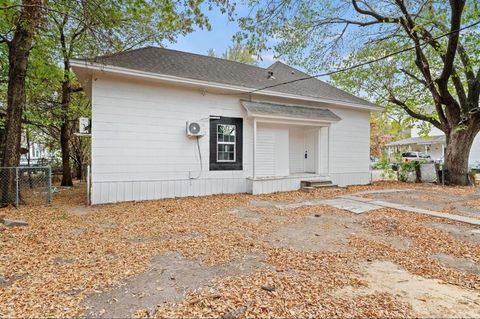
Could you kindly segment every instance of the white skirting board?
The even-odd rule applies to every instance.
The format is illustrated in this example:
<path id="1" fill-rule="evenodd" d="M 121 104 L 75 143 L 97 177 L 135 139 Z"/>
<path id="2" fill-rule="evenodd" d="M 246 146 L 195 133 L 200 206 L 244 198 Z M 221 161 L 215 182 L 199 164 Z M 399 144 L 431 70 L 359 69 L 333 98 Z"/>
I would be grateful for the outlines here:
<path id="1" fill-rule="evenodd" d="M 247 180 L 243 178 L 234 179 L 203 179 L 181 180 L 155 181 L 125 181 L 103 182 L 92 182 L 92 204 L 99 204 L 120 202 L 150 200 L 179 197 L 196 196 L 201 196 L 217 194 L 240 193 L 247 193 L 251 192 L 248 186 Z"/>
<path id="2" fill-rule="evenodd" d="M 260 179 L 255 180 L 243 178 L 228 178 L 206 179 L 149 181 L 114 181 L 92 182 L 92 204 L 99 204 L 132 201 L 153 200 L 158 199 L 193 196 L 201 196 L 217 194 L 249 193 L 254 194 L 264 194 L 276 192 L 291 191 L 300 189 L 300 181 L 309 179 L 318 180 L 318 179 L 331 180 L 333 184 L 340 186 L 368 184 L 370 181 L 370 172 L 363 173 L 350 173 L 332 174 L 328 177 L 311 175 L 307 176 L 290 176 L 282 178 Z"/>
<path id="3" fill-rule="evenodd" d="M 333 184 L 343 187 L 351 185 L 366 185 L 371 183 L 371 173 L 369 172 L 356 172 L 352 173 L 330 173 L 330 176 Z"/>
<path id="4" fill-rule="evenodd" d="M 251 193 L 255 195 L 258 194 L 265 194 L 277 192 L 292 191 L 300 189 L 302 180 L 324 180 L 329 181 L 331 178 L 317 175 L 307 175 L 305 176 L 289 176 L 282 178 L 274 178 L 254 179 L 256 180 L 249 179 L 248 181 L 251 185 Z"/>

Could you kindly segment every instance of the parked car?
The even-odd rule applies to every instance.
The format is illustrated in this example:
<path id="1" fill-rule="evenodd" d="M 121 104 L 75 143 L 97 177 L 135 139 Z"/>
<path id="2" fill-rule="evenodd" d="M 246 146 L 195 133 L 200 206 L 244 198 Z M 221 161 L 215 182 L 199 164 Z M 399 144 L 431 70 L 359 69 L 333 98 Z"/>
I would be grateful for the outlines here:
<path id="1" fill-rule="evenodd" d="M 420 152 L 404 152 L 406 153 L 402 153 L 401 156 L 402 160 L 406 162 L 414 161 L 418 161 L 433 162 L 433 161 L 430 155 Z"/>

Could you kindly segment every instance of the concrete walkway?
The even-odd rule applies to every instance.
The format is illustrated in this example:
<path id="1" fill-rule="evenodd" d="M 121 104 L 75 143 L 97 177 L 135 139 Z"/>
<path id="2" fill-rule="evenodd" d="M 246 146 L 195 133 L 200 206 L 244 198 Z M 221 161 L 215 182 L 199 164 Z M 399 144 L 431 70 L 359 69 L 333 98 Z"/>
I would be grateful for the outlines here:
<path id="1" fill-rule="evenodd" d="M 428 210 L 420 208 L 403 205 L 389 202 L 381 201 L 373 201 L 369 202 L 375 205 L 407 211 L 436 217 L 449 219 L 452 220 L 480 226 L 480 220 L 474 218 L 458 215 L 440 212 Z"/>
<path id="2" fill-rule="evenodd" d="M 354 213 L 359 214 L 379 209 L 383 208 L 382 206 L 367 202 L 362 201 L 358 201 L 355 197 L 340 196 L 330 200 L 324 200 L 322 203 L 336 208 L 346 210 Z"/>
<path id="3" fill-rule="evenodd" d="M 361 194 L 361 195 L 368 194 L 401 191 L 406 191 L 402 189 L 400 190 L 388 190 L 372 191 L 357 193 L 350 195 L 339 196 L 330 204 L 328 200 L 324 201 L 326 204 L 334 207 L 348 210 L 354 213 L 361 213 L 381 208 L 391 208 L 435 217 L 444 218 L 474 225 L 480 226 L 480 220 L 475 218 L 429 210 L 395 203 L 370 199 L 354 196 Z M 348 202 L 348 207 L 347 205 L 343 208 L 341 206 L 343 202 Z M 352 206 L 352 209 L 347 208 Z M 366 208 L 370 206 L 370 209 Z"/>
<path id="4" fill-rule="evenodd" d="M 293 209 L 306 206 L 311 206 L 326 205 L 351 212 L 356 214 L 360 214 L 384 208 L 391 208 L 436 217 L 457 221 L 473 225 L 480 226 L 480 219 L 430 210 L 420 208 L 401 204 L 384 201 L 361 197 L 358 195 L 378 194 L 404 192 L 415 191 L 412 189 L 385 189 L 381 190 L 372 190 L 354 193 L 350 195 L 342 195 L 332 199 L 316 199 L 308 200 L 292 203 L 280 203 L 272 201 L 252 201 L 251 205 L 256 206 L 273 207 L 279 209 Z"/>

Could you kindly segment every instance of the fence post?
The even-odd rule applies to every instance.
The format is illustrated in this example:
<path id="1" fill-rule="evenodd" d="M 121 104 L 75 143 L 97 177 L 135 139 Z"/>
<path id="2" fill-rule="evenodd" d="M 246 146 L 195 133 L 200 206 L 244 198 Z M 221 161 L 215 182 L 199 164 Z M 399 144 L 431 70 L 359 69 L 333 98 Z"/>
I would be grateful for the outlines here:
<path id="1" fill-rule="evenodd" d="M 18 209 L 19 203 L 19 168 L 17 167 L 15 167 L 15 173 L 16 193 L 15 205 Z"/>
<path id="2" fill-rule="evenodd" d="M 48 187 L 48 195 L 47 202 L 48 200 L 48 205 L 51 205 L 52 201 L 52 190 L 51 183 L 52 179 L 51 172 L 51 166 L 49 166 L 48 169 L 48 179 L 47 183 Z"/>
<path id="3" fill-rule="evenodd" d="M 87 205 L 88 207 L 91 203 L 90 198 L 90 165 L 88 165 L 87 168 L 86 187 L 87 185 Z"/>

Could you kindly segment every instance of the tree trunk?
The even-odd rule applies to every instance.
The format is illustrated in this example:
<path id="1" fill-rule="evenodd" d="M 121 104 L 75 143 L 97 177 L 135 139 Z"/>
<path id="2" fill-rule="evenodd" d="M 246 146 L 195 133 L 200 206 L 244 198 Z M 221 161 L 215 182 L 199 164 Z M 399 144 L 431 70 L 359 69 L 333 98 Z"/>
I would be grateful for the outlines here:
<path id="1" fill-rule="evenodd" d="M 7 97 L 7 106 L 5 128 L 5 136 L 2 165 L 5 167 L 14 167 L 19 165 L 20 155 L 22 113 L 25 107 L 26 96 L 25 89 L 25 81 L 27 72 L 28 60 L 36 30 L 40 24 L 43 0 L 24 0 L 20 15 L 17 22 L 15 32 L 13 38 L 8 44 L 9 65 Z M 2 190 L 2 204 L 8 204 L 13 203 L 15 191 L 15 178 L 14 169 L 11 172 L 2 176 L 4 178 Z"/>
<path id="2" fill-rule="evenodd" d="M 444 161 L 446 173 L 445 179 L 448 184 L 461 185 L 469 185 L 471 184 L 468 173 L 469 173 L 469 169 L 468 165 L 470 150 L 474 139 L 477 133 L 471 129 L 461 130 L 455 129 L 446 135 L 446 147 Z"/>
<path id="3" fill-rule="evenodd" d="M 65 32 L 64 28 L 68 22 L 68 16 L 65 14 L 63 21 L 59 26 L 61 46 L 64 66 L 63 73 L 61 104 L 61 118 L 60 139 L 62 159 L 62 177 L 61 186 L 73 186 L 72 175 L 72 169 L 70 160 L 71 156 L 70 139 L 71 130 L 70 129 L 69 110 L 70 112 L 71 94 L 70 63 L 71 48 L 67 47 Z"/>
<path id="4" fill-rule="evenodd" d="M 77 158 L 77 162 L 76 177 L 78 180 L 82 180 L 83 176 L 83 164 L 80 158 L 78 156 Z"/>
<path id="5" fill-rule="evenodd" d="M 73 186 L 71 166 L 70 157 L 70 131 L 69 112 L 70 102 L 71 100 L 70 83 L 68 72 L 69 72 L 69 63 L 65 61 L 65 78 L 62 84 L 61 119 L 61 126 L 60 139 L 62 158 L 62 177 L 61 186 Z"/>

